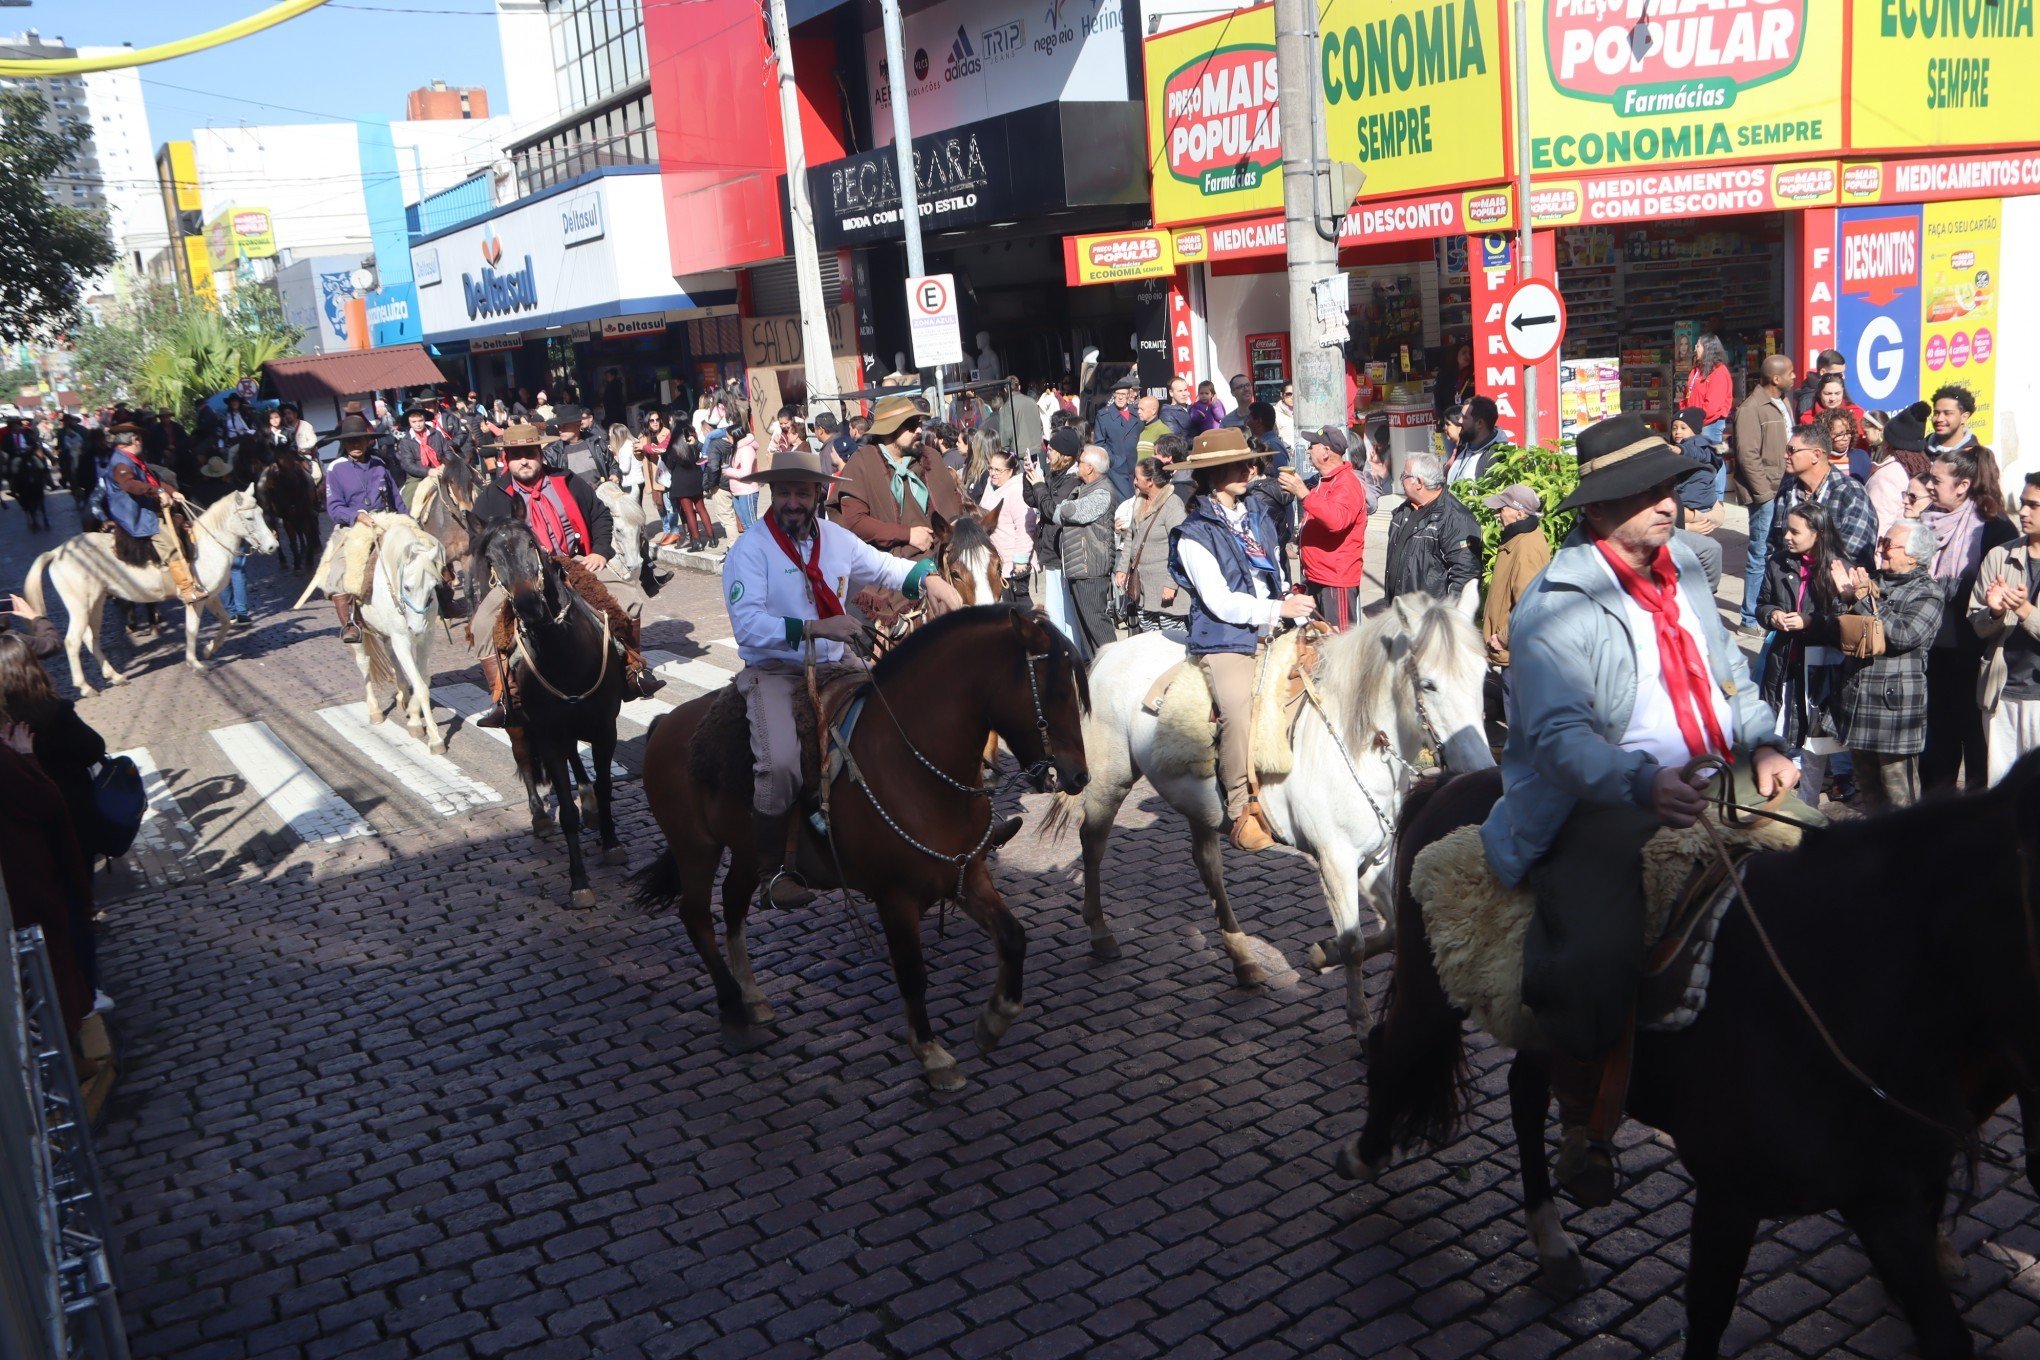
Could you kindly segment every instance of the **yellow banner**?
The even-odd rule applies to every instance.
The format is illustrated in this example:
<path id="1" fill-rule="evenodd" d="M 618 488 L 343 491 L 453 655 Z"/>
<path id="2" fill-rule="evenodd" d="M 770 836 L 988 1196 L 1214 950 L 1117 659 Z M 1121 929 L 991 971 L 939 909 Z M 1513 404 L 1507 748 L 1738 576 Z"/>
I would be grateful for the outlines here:
<path id="1" fill-rule="evenodd" d="M 1144 59 L 1153 220 L 1159 225 L 1196 222 L 1278 210 L 1282 204 L 1279 113 L 1272 5 L 1264 5 L 1146 39 Z"/>
<path id="2" fill-rule="evenodd" d="M 2040 126 L 2040 38 L 2036 38 L 2033 0 L 1856 0 L 1852 28 L 1851 143 L 1863 149 L 1881 149 L 1995 146 L 2030 137 Z"/>
<path id="3" fill-rule="evenodd" d="M 1177 264 L 1172 244 L 1172 232 L 1165 230 L 1147 230 L 1071 237 L 1066 239 L 1066 282 L 1078 286 L 1171 276 Z"/>
<path id="4" fill-rule="evenodd" d="M 1841 150 L 1843 0 L 1530 0 L 1530 140 L 1532 173 L 1547 175 L 1759 159 L 1788 160 Z M 1859 11 L 1883 3 L 1937 3 L 1941 0 L 1858 0 Z"/>
<path id="5" fill-rule="evenodd" d="M 1501 181 L 1510 174 L 1505 148 L 1503 76 L 1509 60 L 1498 0 L 1419 0 L 1415 5 L 1385 5 L 1376 0 L 1327 0 L 1320 17 L 1319 82 L 1324 97 L 1328 147 L 1333 160 L 1358 164 L 1368 175 L 1360 201 Z"/>
<path id="6" fill-rule="evenodd" d="M 1924 206 L 1921 277 L 1923 306 L 1921 387 L 1927 399 L 1944 384 L 1967 386 L 1977 400 L 1968 428 L 1986 445 L 1992 441 L 1996 344 L 1999 331 L 1995 308 L 1999 289 L 2001 199 L 1930 203 Z"/>

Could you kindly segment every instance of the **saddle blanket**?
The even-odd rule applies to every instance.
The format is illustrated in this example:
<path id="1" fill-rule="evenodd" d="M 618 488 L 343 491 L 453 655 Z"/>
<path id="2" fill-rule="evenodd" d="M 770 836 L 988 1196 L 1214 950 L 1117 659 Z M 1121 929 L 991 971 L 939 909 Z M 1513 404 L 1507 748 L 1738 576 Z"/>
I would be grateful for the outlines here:
<path id="1" fill-rule="evenodd" d="M 824 777 L 832 780 L 843 766 L 842 750 L 851 740 L 869 692 L 869 671 L 861 665 L 818 666 L 817 686 L 828 726 L 835 735 L 825 766 L 814 706 L 803 691 L 794 702 L 795 729 L 802 749 L 803 803 L 815 803 Z M 691 772 L 699 784 L 722 795 L 750 797 L 754 784 L 754 765 L 745 697 L 734 682 L 718 691 L 696 731 L 690 750 Z"/>
<path id="2" fill-rule="evenodd" d="M 1409 888 L 1421 911 L 1437 972 L 1448 998 L 1484 1031 L 1512 1049 L 1537 1051 L 1545 1047 L 1536 1019 L 1520 999 L 1525 941 L 1535 903 L 1530 886 L 1503 887 L 1490 871 L 1477 824 L 1456 829 L 1418 853 L 1411 869 Z M 1716 858 L 1703 828 L 1661 829 L 1645 846 L 1642 857 L 1646 946 L 1655 947 L 1663 940 L 1698 865 Z M 1714 932 L 1734 893 L 1725 878 L 1712 890 L 1679 955 L 1692 963 L 1684 977 L 1669 977 L 1670 992 L 1659 1007 L 1641 1006 L 1647 1029 L 1679 1029 L 1692 1024 L 1704 1007 Z M 1760 819 L 1750 826 L 1719 828 L 1733 858 L 1747 852 L 1795 848 L 1802 833 L 1796 826 Z"/>
<path id="3" fill-rule="evenodd" d="M 1263 779 L 1287 775 L 1295 768 L 1291 733 L 1302 699 L 1301 674 L 1315 668 L 1315 648 L 1306 649 L 1303 629 L 1288 629 L 1277 635 L 1258 653 L 1251 748 L 1257 775 Z M 1203 672 L 1194 659 L 1186 659 L 1163 673 L 1151 687 L 1141 707 L 1156 718 L 1155 757 L 1158 766 L 1208 777 L 1216 773 L 1215 704 Z"/>

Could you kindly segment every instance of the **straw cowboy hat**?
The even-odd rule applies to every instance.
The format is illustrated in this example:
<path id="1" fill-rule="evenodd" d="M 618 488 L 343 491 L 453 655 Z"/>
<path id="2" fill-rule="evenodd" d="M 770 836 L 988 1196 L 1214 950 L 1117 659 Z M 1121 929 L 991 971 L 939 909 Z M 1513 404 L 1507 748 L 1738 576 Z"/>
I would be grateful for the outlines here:
<path id="1" fill-rule="evenodd" d="M 803 481 L 828 484 L 845 480 L 828 472 L 821 454 L 813 450 L 803 443 L 791 449 L 770 454 L 766 466 L 746 476 L 746 481 L 770 485 Z"/>
<path id="2" fill-rule="evenodd" d="M 545 433 L 537 426 L 527 421 L 517 421 L 505 427 L 499 441 L 499 447 L 505 451 L 513 448 L 526 447 L 542 447 L 546 442 Z"/>
<path id="3" fill-rule="evenodd" d="M 925 420 L 928 414 L 918 399 L 910 396 L 889 396 L 878 400 L 866 439 L 882 442 L 898 432 L 910 420 L 917 422 Z"/>
<path id="4" fill-rule="evenodd" d="M 224 478 L 231 475 L 232 469 L 229 463 L 217 453 L 206 460 L 199 470 L 202 477 L 213 479 Z"/>
<path id="5" fill-rule="evenodd" d="M 1194 470 L 1259 459 L 1268 456 L 1251 448 L 1245 435 L 1238 428 L 1220 428 L 1203 432 L 1196 437 L 1189 453 L 1180 466 Z"/>
<path id="6" fill-rule="evenodd" d="M 1637 413 L 1626 412 L 1605 418 L 1579 432 L 1575 447 L 1581 479 L 1577 488 L 1557 507 L 1560 511 L 1623 499 L 1692 474 L 1695 464 L 1660 435 L 1648 428 Z"/>

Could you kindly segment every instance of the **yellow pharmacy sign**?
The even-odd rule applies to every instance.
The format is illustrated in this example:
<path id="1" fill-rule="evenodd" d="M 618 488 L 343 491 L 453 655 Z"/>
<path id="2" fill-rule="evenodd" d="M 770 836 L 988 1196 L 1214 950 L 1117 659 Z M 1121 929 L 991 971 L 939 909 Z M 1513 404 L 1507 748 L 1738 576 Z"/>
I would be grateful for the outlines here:
<path id="1" fill-rule="evenodd" d="M 2029 139 L 2040 126 L 2040 38 L 2036 38 L 2034 0 L 1855 0 L 1848 63 L 1852 73 L 1850 99 L 1852 148 L 1871 150 L 1996 146 Z"/>
<path id="2" fill-rule="evenodd" d="M 1503 77 L 1510 58 L 1498 0 L 1422 0 L 1416 4 L 1383 5 L 1377 0 L 1328 0 L 1320 19 L 1318 84 L 1323 92 L 1328 145 L 1332 159 L 1357 164 L 1367 175 L 1362 201 L 1499 182 L 1510 176 Z"/>
<path id="3" fill-rule="evenodd" d="M 1153 220 L 1158 225 L 1189 223 L 1272 211 L 1282 207 L 1282 160 L 1272 5 L 1263 5 L 1146 39 L 1143 44 Z"/>
<path id="4" fill-rule="evenodd" d="M 1532 173 L 1543 175 L 1755 160 L 1784 161 L 1840 151 L 1843 147 L 1841 46 L 1845 26 L 1842 0 L 1530 0 L 1530 152 Z"/>
<path id="5" fill-rule="evenodd" d="M 1921 385 L 1923 398 L 1948 383 L 1966 385 L 1976 398 L 1976 412 L 1967 425 L 1981 442 L 1991 442 L 1994 422 L 1995 351 L 2000 330 L 1996 309 L 1999 282 L 2002 200 L 1991 199 L 1928 203 L 1923 210 Z"/>

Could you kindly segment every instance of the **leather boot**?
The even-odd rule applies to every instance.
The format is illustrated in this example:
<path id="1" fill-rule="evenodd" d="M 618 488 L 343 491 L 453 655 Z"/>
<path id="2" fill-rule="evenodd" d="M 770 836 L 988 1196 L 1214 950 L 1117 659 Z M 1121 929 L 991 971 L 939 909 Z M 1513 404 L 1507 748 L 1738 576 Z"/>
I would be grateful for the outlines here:
<path id="1" fill-rule="evenodd" d="M 172 557 L 166 564 L 179 600 L 187 604 L 195 603 L 204 597 L 196 580 L 187 561 L 180 557 Z"/>
<path id="2" fill-rule="evenodd" d="M 449 621 L 462 619 L 468 617 L 472 610 L 465 599 L 455 594 L 450 583 L 443 580 L 436 587 L 437 600 L 441 617 Z"/>
<path id="3" fill-rule="evenodd" d="M 492 708 L 475 720 L 478 727 L 503 728 L 522 725 L 522 715 L 513 713 L 506 679 L 503 674 L 500 658 L 493 653 L 485 653 L 480 659 L 480 666 L 492 698 Z"/>
<path id="4" fill-rule="evenodd" d="M 626 648 L 625 663 L 627 687 L 638 697 L 653 697 L 667 682 L 652 670 L 640 652 L 633 648 Z"/>
<path id="5" fill-rule="evenodd" d="M 775 907 L 796 908 L 811 904 L 814 895 L 785 865 L 789 826 L 793 815 L 791 811 L 772 814 L 753 809 L 753 829 L 758 875 L 767 902 Z"/>
<path id="6" fill-rule="evenodd" d="M 343 594 L 334 594 L 331 598 L 341 629 L 341 640 L 346 644 L 358 644 L 363 640 L 359 624 L 355 614 L 355 596 Z"/>
<path id="7" fill-rule="evenodd" d="M 1622 1122 L 1633 1054 L 1634 1012 L 1614 1050 L 1597 1062 L 1582 1062 L 1554 1053 L 1550 1059 L 1552 1082 L 1559 1106 L 1562 1129 L 1560 1151 L 1553 1169 L 1556 1181 L 1581 1208 L 1601 1207 L 1613 1201 L 1617 1186 L 1613 1139 Z"/>
<path id="8" fill-rule="evenodd" d="M 1237 849 L 1248 852 L 1263 850 L 1278 843 L 1257 800 L 1250 799 L 1242 813 L 1234 822 L 1230 835 L 1231 844 Z"/>

